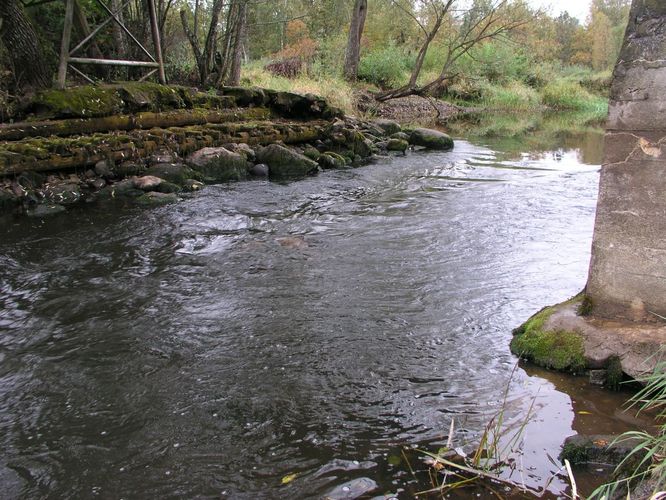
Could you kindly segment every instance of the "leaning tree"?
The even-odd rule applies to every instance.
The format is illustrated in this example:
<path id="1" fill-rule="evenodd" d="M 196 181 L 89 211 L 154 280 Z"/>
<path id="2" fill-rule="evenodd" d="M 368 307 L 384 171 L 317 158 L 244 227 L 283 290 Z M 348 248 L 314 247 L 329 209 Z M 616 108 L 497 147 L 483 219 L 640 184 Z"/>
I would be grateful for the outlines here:
<path id="1" fill-rule="evenodd" d="M 375 97 L 380 101 L 412 95 L 429 95 L 455 76 L 453 71 L 456 62 L 474 47 L 483 42 L 506 35 L 529 22 L 530 16 L 522 3 L 508 0 L 474 0 L 469 8 L 465 8 L 466 2 L 458 0 L 422 0 L 416 5 L 420 6 L 416 11 L 406 7 L 398 0 L 389 0 L 398 8 L 404 11 L 419 26 L 423 38 L 408 82 L 403 86 L 378 93 Z M 427 54 L 436 38 L 438 42 L 438 50 L 443 50 L 444 54 L 441 70 L 436 78 L 422 85 L 417 84 Z"/>

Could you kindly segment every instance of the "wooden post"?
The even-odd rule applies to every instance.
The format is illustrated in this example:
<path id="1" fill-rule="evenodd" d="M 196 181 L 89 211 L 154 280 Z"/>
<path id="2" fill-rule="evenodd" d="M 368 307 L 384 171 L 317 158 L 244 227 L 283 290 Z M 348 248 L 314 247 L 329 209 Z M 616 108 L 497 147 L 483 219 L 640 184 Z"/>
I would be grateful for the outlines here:
<path id="1" fill-rule="evenodd" d="M 65 17 L 61 45 L 60 58 L 57 83 L 58 88 L 63 89 L 65 88 L 69 58 L 69 50 L 70 44 L 74 10 L 74 0 L 66 0 Z"/>
<path id="2" fill-rule="evenodd" d="M 153 39 L 156 59 L 159 66 L 158 70 L 159 72 L 159 79 L 161 84 L 166 84 L 166 80 L 162 56 L 160 35 L 154 0 L 148 0 L 148 4 L 151 24 L 151 28 Z"/>

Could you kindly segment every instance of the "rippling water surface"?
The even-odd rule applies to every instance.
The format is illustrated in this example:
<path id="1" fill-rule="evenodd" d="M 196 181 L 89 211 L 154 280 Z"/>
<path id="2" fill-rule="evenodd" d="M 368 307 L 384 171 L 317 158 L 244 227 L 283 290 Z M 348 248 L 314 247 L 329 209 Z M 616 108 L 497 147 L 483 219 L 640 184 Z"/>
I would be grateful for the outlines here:
<path id="1" fill-rule="evenodd" d="M 209 187 L 176 205 L 155 209 L 91 205 L 51 218 L 0 220 L 0 481 L 8 498 L 193 498 L 317 498 L 355 478 L 366 477 L 380 484 L 377 492 L 407 495 L 419 488 L 403 465 L 390 465 L 403 445 L 436 449 L 446 441 L 451 418 L 456 418 L 455 442 L 473 442 L 501 403 L 508 383 L 507 423 L 516 427 L 535 396 L 539 412 L 524 436 L 525 484 L 537 489 L 554 469 L 544 453 L 556 456 L 563 437 L 573 433 L 573 402 L 549 380 L 518 369 L 509 383 L 516 360 L 507 349 L 512 329 L 540 307 L 571 297 L 583 287 L 587 273 L 598 178 L 598 158 L 586 159 L 575 138 L 545 151 L 507 151 L 498 141 L 477 145 L 459 139 L 452 153 L 421 153 L 384 159 L 363 168 L 326 173 L 286 185 L 259 181 Z M 560 492 L 566 483 L 556 479 L 550 490 Z M 578 139 L 598 143 L 600 135 Z M 600 410 L 598 428 L 608 421 Z M 282 477 L 298 474 L 285 486 Z"/>

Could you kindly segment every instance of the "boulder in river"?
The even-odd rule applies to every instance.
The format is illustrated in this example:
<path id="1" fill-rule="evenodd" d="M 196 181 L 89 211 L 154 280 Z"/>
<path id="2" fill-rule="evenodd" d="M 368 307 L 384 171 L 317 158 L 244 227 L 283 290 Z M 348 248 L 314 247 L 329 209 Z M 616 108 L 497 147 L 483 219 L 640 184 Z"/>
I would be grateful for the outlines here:
<path id="1" fill-rule="evenodd" d="M 390 135 L 401 132 L 401 126 L 396 122 L 392 120 L 384 119 L 377 119 L 372 122 L 381 129 L 382 129 L 385 135 Z"/>
<path id="2" fill-rule="evenodd" d="M 391 138 L 387 143 L 385 148 L 389 151 L 395 151 L 404 152 L 409 148 L 409 144 L 406 140 Z"/>
<path id="3" fill-rule="evenodd" d="M 149 175 L 134 178 L 133 181 L 135 187 L 144 191 L 152 191 L 157 190 L 158 186 L 164 182 L 165 182 L 162 178 Z"/>
<path id="4" fill-rule="evenodd" d="M 272 144 L 258 151 L 257 156 L 257 160 L 268 165 L 270 170 L 271 177 L 298 177 L 313 174 L 318 171 L 318 164 L 314 161 L 290 149 L 278 144 Z"/>
<path id="5" fill-rule="evenodd" d="M 137 198 L 136 201 L 138 203 L 145 206 L 159 206 L 179 201 L 178 196 L 174 193 L 148 192 Z"/>
<path id="6" fill-rule="evenodd" d="M 453 149 L 454 143 L 451 137 L 444 133 L 435 130 L 423 128 L 417 128 L 412 131 L 409 139 L 409 143 L 416 146 L 420 146 L 428 149 L 447 150 Z"/>
<path id="7" fill-rule="evenodd" d="M 81 199 L 82 194 L 78 184 L 63 183 L 63 184 L 48 185 L 44 190 L 44 195 L 46 199 L 52 202 L 65 205 L 75 203 Z"/>
<path id="8" fill-rule="evenodd" d="M 191 154 L 187 159 L 187 163 L 195 170 L 201 173 L 205 181 L 212 182 L 216 182 L 237 181 L 245 178 L 248 167 L 248 163 L 246 158 L 240 154 L 230 151 L 223 147 L 208 147 L 199 150 Z"/>
<path id="9" fill-rule="evenodd" d="M 253 165 L 249 170 L 250 174 L 256 177 L 268 177 L 270 172 L 268 165 L 261 163 L 259 164 Z"/>
<path id="10" fill-rule="evenodd" d="M 180 163 L 160 163 L 151 167 L 146 171 L 146 175 L 156 176 L 168 181 L 182 186 L 187 179 L 199 177 L 193 170 Z"/>

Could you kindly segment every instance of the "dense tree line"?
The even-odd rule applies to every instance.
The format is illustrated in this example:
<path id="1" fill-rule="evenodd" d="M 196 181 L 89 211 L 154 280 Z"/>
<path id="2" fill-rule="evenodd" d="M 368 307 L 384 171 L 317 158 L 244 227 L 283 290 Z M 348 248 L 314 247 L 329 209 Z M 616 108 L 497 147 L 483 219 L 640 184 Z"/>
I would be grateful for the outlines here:
<path id="1" fill-rule="evenodd" d="M 368 80 L 379 87 L 378 98 L 383 99 L 414 93 L 437 93 L 461 76 L 469 76 L 471 67 L 483 65 L 487 73 L 495 66 L 500 73 L 518 64 L 546 63 L 587 67 L 600 71 L 610 69 L 618 53 L 628 13 L 629 0 L 593 0 L 587 22 L 583 24 L 566 13 L 556 16 L 533 9 L 523 0 L 346 0 L 155 0 L 169 81 L 205 87 L 241 83 L 243 63 L 262 60 L 276 72 L 291 76 L 303 71 L 343 76 L 350 80 Z M 33 7 L 25 0 L 1 0 L 0 5 L 0 56 L 3 68 L 0 86 L 13 92 L 50 85 L 57 65 L 65 6 L 63 1 L 39 2 Z M 85 49 L 89 56 L 123 59 L 140 58 L 142 53 L 117 23 L 109 23 Z M 107 0 L 107 4 L 131 30 L 142 45 L 152 47 L 146 0 Z M 105 10 L 94 0 L 77 0 L 73 44 L 106 18 Z M 102 79 L 137 78 L 136 70 L 93 69 L 92 76 Z M 390 72 L 403 68 L 402 76 Z"/>

